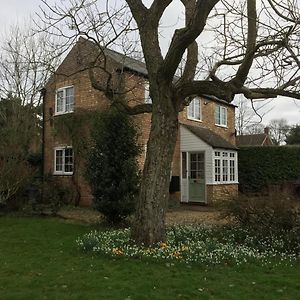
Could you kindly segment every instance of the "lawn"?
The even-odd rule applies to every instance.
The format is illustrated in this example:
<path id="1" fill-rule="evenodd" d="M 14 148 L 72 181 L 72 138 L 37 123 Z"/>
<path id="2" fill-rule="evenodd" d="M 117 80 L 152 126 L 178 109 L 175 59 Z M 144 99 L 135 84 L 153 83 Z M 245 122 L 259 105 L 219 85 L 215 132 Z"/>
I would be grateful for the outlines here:
<path id="1" fill-rule="evenodd" d="M 60 219 L 1 217 L 0 222 L 1 239 L 0 252 L 0 299 L 145 299 L 300 299 L 300 263 L 292 267 L 261 267 L 254 265 L 246 265 L 237 267 L 221 266 L 206 268 L 199 265 L 190 266 L 183 263 L 170 264 L 165 262 L 155 262 L 106 257 L 82 253 L 76 248 L 75 239 L 94 228 L 85 225 L 68 223 Z"/>

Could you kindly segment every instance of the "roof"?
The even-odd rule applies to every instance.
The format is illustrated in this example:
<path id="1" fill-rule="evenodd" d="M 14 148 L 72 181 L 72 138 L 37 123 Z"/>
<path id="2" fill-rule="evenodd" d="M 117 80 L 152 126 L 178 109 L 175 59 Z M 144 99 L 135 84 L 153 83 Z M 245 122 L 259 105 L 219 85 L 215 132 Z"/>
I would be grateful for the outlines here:
<path id="1" fill-rule="evenodd" d="M 132 58 L 120 53 L 110 49 L 106 48 L 107 49 L 104 49 L 105 54 L 111 58 L 118 63 L 122 64 L 124 67 L 130 70 L 134 71 L 143 75 L 147 76 L 148 74 L 145 63 L 136 59 Z"/>
<path id="2" fill-rule="evenodd" d="M 237 148 L 236 146 L 227 141 L 219 135 L 212 131 L 206 128 L 200 126 L 196 126 L 184 124 L 180 124 L 186 128 L 195 135 L 202 140 L 213 147 L 213 148 L 234 149 L 236 150 Z"/>
<path id="3" fill-rule="evenodd" d="M 145 77 L 149 77 L 148 76 L 146 65 L 144 62 L 128 56 L 111 49 L 102 47 L 102 49 L 105 55 L 106 55 L 122 67 L 121 68 L 135 72 Z M 94 60 L 95 56 L 97 56 L 99 52 L 99 49 L 94 42 L 91 41 L 80 36 L 77 42 L 77 46 L 82 45 L 84 46 L 78 51 L 82 52 L 84 58 L 86 62 L 90 62 Z M 236 107 L 236 106 L 224 100 L 218 98 L 214 96 L 205 94 L 201 97 L 230 106 Z M 176 82 L 179 78 L 175 76 L 175 80 Z"/>
<path id="4" fill-rule="evenodd" d="M 253 134 L 251 135 L 240 135 L 236 137 L 236 140 L 237 146 L 262 146 L 264 143 L 267 136 L 266 134 Z"/>
<path id="5" fill-rule="evenodd" d="M 205 98 L 213 101 L 222 103 L 222 104 L 234 107 L 239 107 L 235 105 L 217 97 L 216 96 L 203 94 L 202 96 Z"/>
<path id="6" fill-rule="evenodd" d="M 109 57 L 110 58 L 114 61 L 122 66 L 122 68 L 136 72 L 144 76 L 147 76 L 148 74 L 146 66 L 147 65 L 143 62 L 138 60 L 120 53 L 111 49 L 103 47 L 102 47 L 101 51 L 103 51 L 105 56 Z M 98 52 L 99 54 L 99 49 L 94 42 L 93 42 L 82 37 L 80 37 L 78 41 L 78 44 L 80 44 L 84 46 L 84 47 L 88 47 L 94 51 L 94 54 L 90 52 L 90 59 L 92 55 L 93 56 L 97 55 Z"/>

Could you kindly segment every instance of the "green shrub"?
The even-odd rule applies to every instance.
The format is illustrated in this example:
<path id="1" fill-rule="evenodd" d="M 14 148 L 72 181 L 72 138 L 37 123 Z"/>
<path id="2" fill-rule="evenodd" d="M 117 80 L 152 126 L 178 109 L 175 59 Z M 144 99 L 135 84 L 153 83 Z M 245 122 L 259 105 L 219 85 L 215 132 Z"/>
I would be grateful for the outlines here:
<path id="1" fill-rule="evenodd" d="M 256 235 L 261 237 L 268 236 L 280 236 L 285 242 L 285 247 L 293 249 L 296 248 L 298 252 L 300 248 L 300 207 L 298 202 L 283 194 L 279 194 L 268 197 L 252 197 L 240 196 L 225 203 L 225 208 L 223 211 L 223 216 L 243 228 L 247 228 L 252 231 L 254 231 Z"/>
<path id="2" fill-rule="evenodd" d="M 94 198 L 94 207 L 105 216 L 108 222 L 117 223 L 123 220 L 134 211 L 136 197 L 138 192 L 139 172 L 136 156 L 140 153 L 140 148 L 137 143 L 137 133 L 134 125 L 129 116 L 114 109 L 110 110 L 96 115 L 92 130 L 92 146 L 87 158 L 87 168 L 86 175 L 87 179 L 90 184 Z"/>
<path id="3" fill-rule="evenodd" d="M 37 210 L 42 210 L 45 208 L 49 208 L 53 212 L 51 213 L 56 214 L 60 207 L 65 205 L 70 204 L 73 198 L 69 188 L 68 189 L 65 185 L 64 187 L 61 182 L 54 177 L 54 176 L 49 174 L 47 177 L 46 175 L 42 184 L 43 194 L 43 195 L 42 199 L 37 203 L 33 204 L 33 208 Z"/>
<path id="4" fill-rule="evenodd" d="M 291 180 L 300 179 L 300 146 L 283 146 L 279 147 L 244 147 L 239 150 L 239 188 L 242 193 L 259 193 L 265 189 L 271 184 L 279 184 Z"/>

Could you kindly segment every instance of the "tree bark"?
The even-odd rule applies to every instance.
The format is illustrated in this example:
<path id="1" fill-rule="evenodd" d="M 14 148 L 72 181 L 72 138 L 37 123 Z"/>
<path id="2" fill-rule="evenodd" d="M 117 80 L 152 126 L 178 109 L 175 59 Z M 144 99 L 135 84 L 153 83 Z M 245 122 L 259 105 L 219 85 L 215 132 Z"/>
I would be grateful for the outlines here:
<path id="1" fill-rule="evenodd" d="M 165 240 L 165 216 L 169 195 L 169 187 L 172 161 L 178 132 L 178 112 L 174 108 L 170 91 L 161 96 L 157 101 L 153 101 L 153 109 L 151 131 L 147 147 L 147 154 L 144 167 L 143 174 L 135 216 L 134 221 L 132 226 L 131 237 L 136 243 L 150 245 Z"/>

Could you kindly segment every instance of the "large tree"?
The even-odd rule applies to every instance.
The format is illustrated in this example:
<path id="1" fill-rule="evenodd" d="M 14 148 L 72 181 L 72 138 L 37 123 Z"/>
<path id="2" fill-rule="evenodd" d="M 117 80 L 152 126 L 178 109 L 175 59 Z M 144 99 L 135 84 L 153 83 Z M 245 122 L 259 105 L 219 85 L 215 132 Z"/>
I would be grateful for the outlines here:
<path id="1" fill-rule="evenodd" d="M 115 44 L 124 45 L 124 34 L 132 38 L 136 24 L 147 70 L 152 104 L 146 104 L 127 109 L 129 113 L 152 112 L 152 122 L 137 209 L 132 229 L 132 238 L 137 242 L 154 243 L 165 239 L 165 217 L 172 159 L 178 131 L 178 115 L 194 96 L 212 95 L 230 102 L 239 94 L 251 100 L 284 96 L 300 99 L 299 46 L 298 40 L 300 24 L 299 8 L 296 0 L 261 0 L 257 5 L 256 0 L 227 1 L 223 0 L 160 0 L 144 1 L 140 0 L 104 1 L 106 5 L 96 0 L 72 0 L 69 7 L 64 1 L 62 6 L 53 6 L 43 10 L 41 16 L 46 25 L 45 29 L 56 28 L 56 34 L 67 36 L 71 32 L 71 40 L 80 35 L 99 43 L 99 51 L 103 46 Z M 175 3 L 180 4 L 186 21 L 175 30 L 165 54 L 161 49 L 162 38 L 160 34 L 163 15 Z M 112 85 L 94 84 L 95 88 L 110 91 L 107 95 L 116 94 L 111 92 Z M 92 80 L 95 84 L 95 74 L 90 72 Z M 107 75 L 107 84 L 112 76 Z M 179 74 L 178 69 L 183 66 L 183 70 Z M 61 24 L 67 24 L 66 31 Z M 182 13 L 179 8 L 178 16 Z"/>

